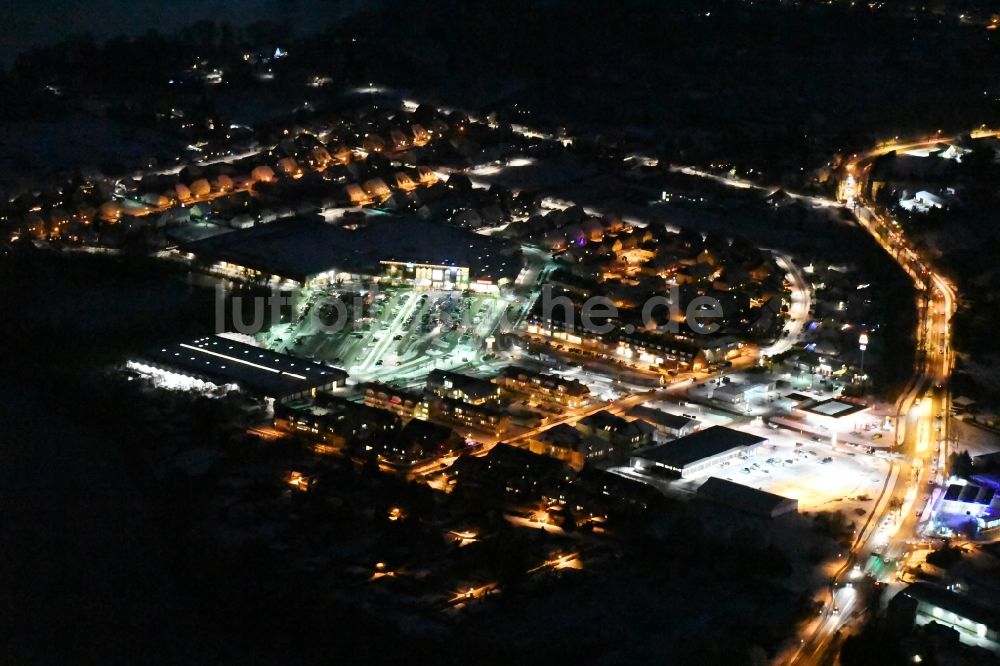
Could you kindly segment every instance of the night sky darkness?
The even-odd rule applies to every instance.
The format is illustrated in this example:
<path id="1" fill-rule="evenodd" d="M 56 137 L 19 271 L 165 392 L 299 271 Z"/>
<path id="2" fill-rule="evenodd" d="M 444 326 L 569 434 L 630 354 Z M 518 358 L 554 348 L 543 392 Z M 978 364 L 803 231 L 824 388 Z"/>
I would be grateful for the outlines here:
<path id="1" fill-rule="evenodd" d="M 7 65 L 19 52 L 32 47 L 60 41 L 74 34 L 91 34 L 99 40 L 122 34 L 135 35 L 154 28 L 161 32 L 171 32 L 198 20 L 211 20 L 240 25 L 263 19 L 286 23 L 297 31 L 325 25 L 338 15 L 348 14 L 359 8 L 374 5 L 379 2 L 359 0 L 228 0 L 11 0 L 0 5 L 0 65 Z"/>

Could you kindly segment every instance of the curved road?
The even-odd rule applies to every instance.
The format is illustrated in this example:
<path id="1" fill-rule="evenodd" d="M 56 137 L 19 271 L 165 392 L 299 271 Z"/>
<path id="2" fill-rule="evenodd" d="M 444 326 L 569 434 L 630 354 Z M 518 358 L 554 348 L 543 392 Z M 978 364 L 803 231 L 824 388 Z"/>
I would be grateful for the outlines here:
<path id="1" fill-rule="evenodd" d="M 846 177 L 840 182 L 840 199 L 854 210 L 861 225 L 910 277 L 921 296 L 917 336 L 919 342 L 914 377 L 897 402 L 896 441 L 903 458 L 894 479 L 887 480 L 885 499 L 873 513 L 852 547 L 850 557 L 834 578 L 835 603 L 844 604 L 836 615 L 828 606 L 825 619 L 815 626 L 811 634 L 785 664 L 834 664 L 839 634 L 847 623 L 862 616 L 862 609 L 852 609 L 854 595 L 840 585 L 856 563 L 862 566 L 873 552 L 889 559 L 899 559 L 919 535 L 921 515 L 935 484 L 942 483 L 948 445 L 948 421 L 950 410 L 949 380 L 954 361 L 951 339 L 950 320 L 956 309 L 956 290 L 946 277 L 939 273 L 906 236 L 897 221 L 875 207 L 868 194 L 868 184 L 873 160 L 892 151 L 905 151 L 928 147 L 954 139 L 935 135 L 925 139 L 903 144 L 889 143 L 852 158 L 845 166 Z M 995 132 L 978 131 L 973 137 L 992 136 Z"/>

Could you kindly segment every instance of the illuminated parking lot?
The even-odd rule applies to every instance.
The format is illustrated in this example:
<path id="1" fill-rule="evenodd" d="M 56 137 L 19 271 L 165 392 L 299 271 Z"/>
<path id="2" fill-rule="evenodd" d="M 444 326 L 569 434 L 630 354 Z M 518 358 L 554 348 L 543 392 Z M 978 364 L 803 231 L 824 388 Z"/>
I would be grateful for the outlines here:
<path id="1" fill-rule="evenodd" d="M 828 439 L 822 441 L 788 430 L 746 423 L 733 423 L 730 418 L 728 426 L 767 438 L 754 457 L 729 461 L 696 477 L 682 480 L 639 472 L 626 466 L 612 468 L 616 473 L 645 482 L 670 495 L 693 495 L 704 481 L 713 476 L 799 501 L 799 512 L 843 511 L 851 521 L 860 522 L 874 509 L 890 471 L 890 460 L 881 454 L 873 455 L 841 445 L 834 447 Z M 696 415 L 706 428 L 726 418 L 707 409 L 667 403 L 649 403 L 671 413 Z"/>
<path id="2" fill-rule="evenodd" d="M 490 294 L 465 294 L 456 291 L 396 289 L 386 289 L 373 298 L 353 299 L 346 326 L 330 325 L 344 310 L 332 307 L 336 292 L 318 292 L 310 297 L 311 305 L 301 307 L 308 314 L 295 323 L 275 327 L 271 333 L 270 346 L 300 356 L 324 361 L 348 371 L 353 378 L 360 380 L 405 381 L 418 378 L 435 368 L 449 369 L 479 363 L 489 352 L 489 342 L 508 308 L 516 308 L 519 303 L 502 295 Z"/>
<path id="3" fill-rule="evenodd" d="M 881 490 L 890 466 L 887 459 L 870 455 L 860 451 L 844 451 L 843 447 L 831 448 L 829 441 L 818 442 L 793 431 L 754 426 L 739 426 L 739 429 L 766 437 L 770 440 L 760 448 L 756 458 L 733 462 L 728 466 L 718 468 L 711 474 L 723 478 L 799 501 L 800 511 L 871 510 Z M 694 483 L 695 488 L 704 479 L 698 479 Z"/>

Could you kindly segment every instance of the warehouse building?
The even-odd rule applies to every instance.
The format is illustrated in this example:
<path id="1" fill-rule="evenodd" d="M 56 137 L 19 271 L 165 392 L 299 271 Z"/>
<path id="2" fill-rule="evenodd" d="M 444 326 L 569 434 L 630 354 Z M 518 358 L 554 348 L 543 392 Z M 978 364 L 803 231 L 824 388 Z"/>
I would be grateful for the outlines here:
<path id="1" fill-rule="evenodd" d="M 279 401 L 314 396 L 317 392 L 344 386 L 348 377 L 345 371 L 314 361 L 289 356 L 220 336 L 213 335 L 177 343 L 145 353 L 140 359 L 130 362 L 129 367 L 145 375 L 171 374 L 201 380 L 219 386 L 234 385 L 250 393 Z"/>
<path id="2" fill-rule="evenodd" d="M 1000 614 L 994 606 L 988 606 L 971 598 L 928 583 L 919 582 L 909 585 L 893 598 L 889 605 L 889 614 L 917 625 L 936 623 L 955 630 L 961 643 L 984 648 L 1000 654 Z"/>
<path id="3" fill-rule="evenodd" d="M 787 514 L 796 513 L 798 509 L 798 503 L 797 499 L 788 498 L 717 477 L 710 477 L 698 488 L 696 496 L 699 500 L 728 507 L 741 512 L 765 518 L 772 519 Z"/>
<path id="4" fill-rule="evenodd" d="M 805 402 L 797 405 L 793 410 L 805 416 L 808 422 L 832 432 L 850 432 L 871 418 L 868 413 L 868 408 L 866 404 L 841 398 L 831 398 L 826 400 Z"/>
<path id="5" fill-rule="evenodd" d="M 776 381 L 756 381 L 735 382 L 725 383 L 714 390 L 711 395 L 712 399 L 731 404 L 738 404 L 748 402 L 756 397 L 765 397 L 775 391 Z"/>
<path id="6" fill-rule="evenodd" d="M 713 426 L 667 443 L 654 446 L 641 450 L 631 456 L 631 467 L 642 472 L 666 472 L 682 478 L 690 478 L 703 475 L 713 470 L 726 461 L 755 455 L 756 450 L 768 439 L 722 426 Z"/>

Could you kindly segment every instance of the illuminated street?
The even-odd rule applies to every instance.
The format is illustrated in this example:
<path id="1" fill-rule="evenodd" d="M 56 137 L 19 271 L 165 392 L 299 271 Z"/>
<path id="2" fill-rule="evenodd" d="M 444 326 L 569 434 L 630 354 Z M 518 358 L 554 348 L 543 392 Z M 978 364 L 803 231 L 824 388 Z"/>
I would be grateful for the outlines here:
<path id="1" fill-rule="evenodd" d="M 463 2 L 399 3 L 246 0 L 238 5 L 56 0 L 10 6 L 0 54 L 0 288 L 7 306 L 1 449 L 3 663 L 326 664 L 701 664 L 801 666 L 988 665 L 1000 655 L 1000 356 L 997 351 L 1000 238 L 1000 10 L 994 0 L 859 3 L 851 0 Z"/>

